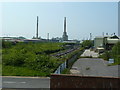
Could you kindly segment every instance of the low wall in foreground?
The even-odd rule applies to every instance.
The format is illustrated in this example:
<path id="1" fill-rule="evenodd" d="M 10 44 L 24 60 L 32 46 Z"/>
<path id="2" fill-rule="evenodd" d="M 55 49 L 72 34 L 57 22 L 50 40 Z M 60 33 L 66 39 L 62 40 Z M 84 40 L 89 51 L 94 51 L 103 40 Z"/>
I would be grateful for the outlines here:
<path id="1" fill-rule="evenodd" d="M 50 88 L 109 88 L 111 90 L 111 88 L 120 88 L 119 84 L 120 82 L 120 78 L 106 77 L 100 77 L 86 76 L 69 75 L 65 75 L 61 74 L 62 75 L 52 74 L 51 77 L 50 84 Z"/>

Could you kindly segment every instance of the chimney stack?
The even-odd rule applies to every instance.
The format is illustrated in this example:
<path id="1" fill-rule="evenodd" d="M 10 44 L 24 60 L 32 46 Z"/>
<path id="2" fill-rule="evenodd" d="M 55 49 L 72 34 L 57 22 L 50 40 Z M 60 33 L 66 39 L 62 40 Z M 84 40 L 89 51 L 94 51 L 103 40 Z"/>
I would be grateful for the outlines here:
<path id="1" fill-rule="evenodd" d="M 66 32 L 66 17 L 64 17 L 64 32 Z"/>
<path id="2" fill-rule="evenodd" d="M 37 17 L 37 30 L 36 35 L 36 39 L 38 39 L 38 15 Z"/>
<path id="3" fill-rule="evenodd" d="M 47 33 L 47 40 L 49 40 L 49 33 Z"/>
<path id="4" fill-rule="evenodd" d="M 66 17 L 64 17 L 64 30 L 62 38 L 63 38 L 63 41 L 67 41 L 68 40 L 68 36 L 66 30 Z"/>
<path id="5" fill-rule="evenodd" d="M 92 33 L 90 33 L 90 40 L 92 40 Z"/>

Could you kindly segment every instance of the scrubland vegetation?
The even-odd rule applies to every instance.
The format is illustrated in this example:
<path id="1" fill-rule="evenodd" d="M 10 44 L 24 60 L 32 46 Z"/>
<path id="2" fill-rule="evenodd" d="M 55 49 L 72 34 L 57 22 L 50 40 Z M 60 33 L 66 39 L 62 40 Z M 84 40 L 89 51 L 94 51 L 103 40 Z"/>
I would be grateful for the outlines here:
<path id="1" fill-rule="evenodd" d="M 66 60 L 72 57 L 72 55 L 76 54 L 79 50 L 73 52 L 67 55 L 62 57 L 63 58 L 57 58 L 53 56 L 50 55 L 57 52 L 58 52 L 62 50 L 65 50 L 64 45 L 66 44 L 62 43 L 52 43 L 48 42 L 44 43 L 15 43 L 7 42 L 3 41 L 2 44 L 3 44 L 2 53 L 2 75 L 19 76 L 48 76 L 56 70 L 58 66 Z"/>
<path id="2" fill-rule="evenodd" d="M 100 56 L 102 58 L 106 60 L 110 60 L 108 59 L 113 58 L 115 62 L 114 65 L 119 64 L 120 66 L 120 42 L 116 43 L 112 48 L 112 50 L 107 51 L 106 49 L 105 53 Z"/>

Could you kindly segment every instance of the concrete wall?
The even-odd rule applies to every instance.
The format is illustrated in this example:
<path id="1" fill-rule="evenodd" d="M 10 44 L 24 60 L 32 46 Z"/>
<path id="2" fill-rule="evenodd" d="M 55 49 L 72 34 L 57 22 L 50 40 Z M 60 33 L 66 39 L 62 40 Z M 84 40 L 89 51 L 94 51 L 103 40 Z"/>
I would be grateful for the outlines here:
<path id="1" fill-rule="evenodd" d="M 52 76 L 51 74 L 50 87 L 51 88 L 109 88 L 111 90 L 112 90 L 111 88 L 120 88 L 118 83 L 120 83 L 120 78 L 106 77 L 97 77 L 83 76 L 68 75 L 62 75 L 64 74 L 60 75 L 57 75 L 53 74 Z"/>

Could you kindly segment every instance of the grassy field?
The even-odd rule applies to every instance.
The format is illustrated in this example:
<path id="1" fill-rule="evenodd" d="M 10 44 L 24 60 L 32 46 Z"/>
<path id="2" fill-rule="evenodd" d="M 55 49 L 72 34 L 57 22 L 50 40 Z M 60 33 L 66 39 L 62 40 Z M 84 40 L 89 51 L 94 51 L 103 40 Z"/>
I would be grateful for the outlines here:
<path id="1" fill-rule="evenodd" d="M 4 76 L 49 76 L 49 73 L 45 73 L 41 71 L 39 71 L 33 70 L 25 67 L 21 67 L 7 66 L 3 66 L 2 69 L 3 73 L 1 74 Z"/>
<path id="2" fill-rule="evenodd" d="M 67 68 L 63 70 L 62 73 L 63 74 L 70 74 L 70 68 Z"/>
<path id="3" fill-rule="evenodd" d="M 56 62 L 56 63 L 53 63 L 58 66 L 54 67 L 50 67 L 52 68 L 47 67 L 43 68 L 45 67 L 43 66 L 39 68 L 41 69 L 37 70 L 31 68 L 19 66 L 15 66 L 5 65 L 2 66 L 2 75 L 5 76 L 50 76 L 51 73 L 55 73 L 52 71 L 55 71 L 61 63 L 62 63 L 66 60 L 72 57 L 72 55 L 76 54 L 79 50 L 75 51 L 67 55 L 62 58 L 60 58 L 60 62 L 59 60 L 57 61 Z M 70 74 L 69 69 L 65 69 L 62 73 L 63 74 L 69 74 L 69 72 Z M 46 70 L 42 71 L 44 70 L 40 68 L 48 69 L 45 71 Z M 58 64 L 57 65 L 58 62 L 60 63 Z"/>
<path id="4" fill-rule="evenodd" d="M 76 51 L 75 51 L 61 58 L 58 58 L 51 56 L 51 54 L 65 50 L 64 45 L 64 43 L 23 43 L 13 44 L 9 42 L 5 42 L 3 43 L 2 56 L 2 75 L 5 76 L 50 76 L 50 74 L 54 72 L 58 67 L 58 66 L 66 60 L 70 58 L 80 50 Z"/>

